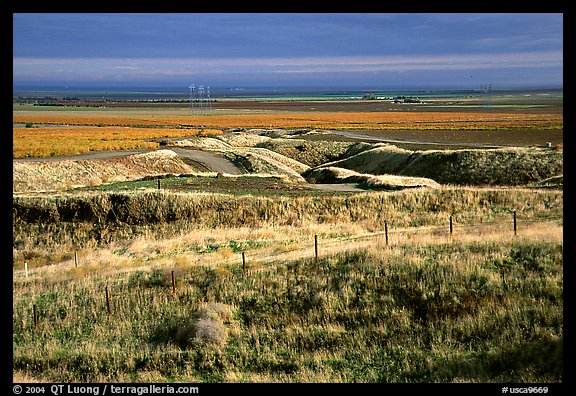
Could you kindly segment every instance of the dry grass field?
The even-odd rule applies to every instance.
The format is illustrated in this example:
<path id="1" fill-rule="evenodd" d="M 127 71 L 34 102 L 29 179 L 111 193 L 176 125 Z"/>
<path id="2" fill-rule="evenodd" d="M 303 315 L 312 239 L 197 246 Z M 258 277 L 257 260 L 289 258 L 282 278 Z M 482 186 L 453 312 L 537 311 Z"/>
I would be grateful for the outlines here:
<path id="1" fill-rule="evenodd" d="M 563 223 L 562 142 L 549 138 L 563 132 L 562 108 L 506 108 L 506 112 L 434 107 L 389 107 L 380 112 L 380 103 L 308 103 L 275 105 L 236 102 L 227 110 L 222 102 L 211 115 L 191 116 L 185 106 L 38 107 L 14 105 L 13 248 L 13 322 L 12 373 L 15 382 L 114 382 L 493 383 L 548 384 L 564 382 Z M 462 143 L 475 133 L 474 143 L 506 135 L 507 149 L 407 150 L 389 144 L 337 141 L 315 131 L 360 131 L 375 136 L 418 134 L 441 137 L 447 142 Z M 231 163 L 240 173 L 193 172 L 195 150 Z M 90 151 L 165 148 L 124 158 L 60 159 L 56 157 Z M 347 192 L 310 188 L 315 182 L 350 183 Z M 533 147 L 548 141 L 554 141 L 554 148 Z M 315 104 L 323 111 L 302 110 Z"/>
<path id="2" fill-rule="evenodd" d="M 13 128 L 13 152 L 14 158 L 38 157 L 48 157 L 79 154 L 92 151 L 111 150 L 144 149 L 158 148 L 158 142 L 150 139 L 157 140 L 163 138 L 185 136 L 204 136 L 221 134 L 222 130 L 206 129 L 152 128 L 141 128 L 124 126 L 115 127 L 79 126 L 77 127 L 61 127 Z"/>
<path id="3" fill-rule="evenodd" d="M 555 383 L 563 381 L 562 366 L 562 192 L 550 191 L 443 188 L 439 190 L 370 193 L 336 197 L 264 197 L 205 194 L 178 194 L 152 191 L 18 198 L 18 207 L 36 211 L 37 221 L 20 210 L 15 212 L 14 291 L 13 313 L 14 373 L 19 378 L 70 382 L 108 382 L 484 382 Z M 519 208 L 517 236 L 513 233 L 511 208 Z M 104 219 L 113 212 L 122 217 L 118 223 Z M 452 236 L 447 220 L 455 212 Z M 108 314 L 104 289 L 108 288 L 110 298 Z M 37 326 L 33 320 L 33 306 L 40 316 Z M 318 242 L 318 260 L 314 259 L 316 234 Z M 75 267 L 74 250 L 78 251 L 79 265 Z M 29 273 L 27 278 L 22 265 L 26 260 Z M 246 261 L 246 275 L 243 270 L 242 252 Z"/>

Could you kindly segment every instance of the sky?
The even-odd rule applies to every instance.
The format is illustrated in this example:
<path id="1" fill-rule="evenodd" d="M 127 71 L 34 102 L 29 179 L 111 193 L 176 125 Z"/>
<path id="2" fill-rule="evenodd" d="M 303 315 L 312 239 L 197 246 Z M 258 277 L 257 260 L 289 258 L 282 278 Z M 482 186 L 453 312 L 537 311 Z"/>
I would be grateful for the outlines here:
<path id="1" fill-rule="evenodd" d="M 503 87 L 563 86 L 563 14 L 559 13 L 462 13 L 426 13 L 420 14 L 350 13 L 147 13 L 13 13 L 13 85 L 125 86 L 187 86 L 192 83 L 218 87 L 276 87 L 474 88 L 487 84 Z"/>

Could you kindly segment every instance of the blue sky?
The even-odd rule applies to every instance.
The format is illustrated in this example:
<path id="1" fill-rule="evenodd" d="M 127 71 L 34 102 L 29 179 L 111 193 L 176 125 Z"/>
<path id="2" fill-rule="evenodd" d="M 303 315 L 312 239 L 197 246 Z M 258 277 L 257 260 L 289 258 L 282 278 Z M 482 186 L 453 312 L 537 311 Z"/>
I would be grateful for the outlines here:
<path id="1" fill-rule="evenodd" d="M 489 14 L 477 13 L 420 14 L 272 13 L 132 14 L 14 13 L 13 18 L 13 84 L 46 84 L 120 86 L 187 86 L 192 83 L 226 87 L 292 86 L 345 87 L 456 87 L 475 88 L 488 83 L 494 86 L 563 86 L 563 15 L 558 13 Z"/>

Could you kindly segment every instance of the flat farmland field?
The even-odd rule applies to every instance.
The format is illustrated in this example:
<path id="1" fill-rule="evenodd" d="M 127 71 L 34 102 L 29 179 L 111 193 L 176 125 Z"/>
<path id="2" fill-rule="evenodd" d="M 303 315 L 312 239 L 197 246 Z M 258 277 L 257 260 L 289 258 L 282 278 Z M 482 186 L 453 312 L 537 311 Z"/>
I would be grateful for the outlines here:
<path id="1" fill-rule="evenodd" d="M 327 112 L 317 113 L 313 112 L 281 113 L 216 114 L 191 116 L 184 111 L 166 110 L 161 108 L 154 115 L 149 111 L 131 109 L 104 111 L 31 111 L 21 110 L 13 112 L 13 123 L 89 125 L 148 126 L 199 126 L 215 128 L 261 128 L 265 127 L 284 128 L 350 128 L 369 129 L 373 128 L 390 129 L 493 129 L 516 128 L 560 128 L 563 123 L 563 115 L 553 114 L 507 113 L 451 112 Z"/>
<path id="2" fill-rule="evenodd" d="M 209 113 L 201 115 L 191 115 L 189 109 L 181 106 L 151 105 L 147 107 L 114 106 L 103 108 L 14 106 L 13 119 L 14 158 L 35 156 L 40 157 L 86 152 L 100 149 L 134 149 L 154 146 L 149 140 L 164 137 L 219 134 L 228 129 L 272 128 L 347 131 L 379 138 L 407 139 L 461 144 L 472 143 L 514 145 L 541 145 L 547 142 L 563 145 L 563 114 L 552 106 L 549 112 L 527 110 L 519 107 L 502 111 L 481 111 L 477 109 L 450 110 L 427 107 L 383 107 L 384 111 L 373 111 L 374 104 L 350 102 L 345 112 L 340 110 L 345 107 L 345 103 L 336 103 L 335 111 L 328 111 L 328 107 L 316 112 L 312 106 L 310 111 L 286 111 L 292 103 L 282 103 L 275 107 L 269 103 L 259 103 L 259 107 L 251 101 L 228 103 L 227 109 L 223 104 Z M 66 139 L 66 148 L 52 149 L 48 148 L 60 141 Z M 326 106 L 325 102 L 312 104 Z M 85 128 L 71 128 L 81 126 Z"/>
<path id="3" fill-rule="evenodd" d="M 73 127 L 67 126 L 46 126 L 34 128 L 24 127 L 13 128 L 13 154 L 14 158 L 55 156 L 80 154 L 93 151 L 110 150 L 148 149 L 157 148 L 159 143 L 150 140 L 170 137 L 191 136 L 204 136 L 221 134 L 222 130 L 208 129 L 155 128 L 142 128 L 127 126 L 101 126 L 103 127 L 78 125 Z"/>
<path id="4" fill-rule="evenodd" d="M 329 140 L 349 142 L 361 141 L 376 142 L 380 141 L 393 143 L 403 148 L 420 149 L 429 149 L 479 147 L 524 146 L 541 146 L 549 142 L 554 146 L 563 145 L 563 129 L 513 128 L 514 129 L 496 130 L 485 129 L 481 130 L 453 130 L 431 129 L 368 129 L 360 131 L 356 130 L 341 130 L 314 136 L 315 135 L 305 136 L 306 140 Z"/>

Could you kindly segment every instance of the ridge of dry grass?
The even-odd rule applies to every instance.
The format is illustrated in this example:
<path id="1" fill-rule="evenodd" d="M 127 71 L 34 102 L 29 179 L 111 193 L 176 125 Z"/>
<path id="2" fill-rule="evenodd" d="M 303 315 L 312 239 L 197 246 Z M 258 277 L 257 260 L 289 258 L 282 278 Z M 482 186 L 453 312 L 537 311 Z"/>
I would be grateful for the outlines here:
<path id="1" fill-rule="evenodd" d="M 448 216 L 453 215 L 455 224 L 479 224 L 501 219 L 511 222 L 513 210 L 517 210 L 519 220 L 562 219 L 563 191 L 551 190 L 444 187 L 436 189 L 414 189 L 409 191 L 361 193 L 349 196 L 328 195 L 291 197 L 285 196 L 268 197 L 264 196 L 194 193 L 180 193 L 151 190 L 112 192 L 95 192 L 17 195 L 13 200 L 14 264 L 26 259 L 30 262 L 56 262 L 73 250 L 137 238 L 143 235 L 154 235 L 165 238 L 195 230 L 247 227 L 254 232 L 262 227 L 313 227 L 327 225 L 358 223 L 372 230 L 381 230 L 385 221 L 393 228 L 447 223 Z"/>
<path id="2" fill-rule="evenodd" d="M 347 169 L 329 166 L 309 170 L 303 173 L 303 175 L 309 183 L 357 183 L 367 188 L 389 190 L 398 190 L 408 188 L 439 188 L 440 184 L 431 179 L 419 177 L 415 177 L 391 175 L 377 175 L 363 174 Z"/>
<path id="3" fill-rule="evenodd" d="M 413 151 L 399 148 L 389 144 L 376 144 L 371 148 L 337 161 L 324 164 L 320 167 L 339 167 L 353 170 L 357 172 L 376 175 L 389 174 L 430 178 L 439 183 L 446 184 L 485 185 L 524 185 L 542 180 L 562 173 L 563 167 L 563 153 L 555 150 L 539 148 L 523 148 L 481 149 L 437 150 Z"/>

